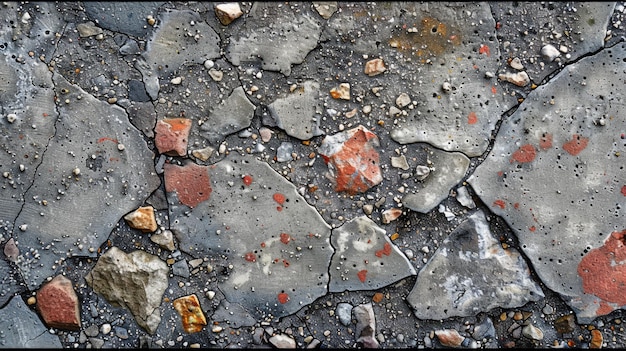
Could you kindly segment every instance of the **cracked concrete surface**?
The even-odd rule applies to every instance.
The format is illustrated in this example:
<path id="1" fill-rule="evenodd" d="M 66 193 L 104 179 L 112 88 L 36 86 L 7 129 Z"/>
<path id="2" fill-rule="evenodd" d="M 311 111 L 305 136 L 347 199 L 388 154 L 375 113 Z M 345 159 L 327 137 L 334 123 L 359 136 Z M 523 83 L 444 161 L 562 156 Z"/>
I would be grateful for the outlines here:
<path id="1" fill-rule="evenodd" d="M 626 182 L 622 159 L 626 153 L 622 87 L 626 70 L 624 38 L 625 3 L 616 2 L 570 3 L 528 2 L 232 3 L 241 9 L 228 25 L 216 17 L 215 2 L 8 3 L 0 4 L 0 175 L 0 310 L 9 318 L 0 322 L 0 347 L 165 347 L 382 347 L 623 347 L 623 288 Z M 71 280 L 81 302 L 81 331 L 48 328 L 37 315 L 36 291 L 59 273 Z M 116 270 L 92 279 L 111 254 L 131 254 L 159 262 L 159 292 L 146 289 L 147 270 Z M 178 118 L 190 123 L 189 135 L 171 142 L 180 153 L 159 152 L 160 122 Z M 183 328 L 185 317 L 172 301 L 193 295 L 207 320 L 191 332 Z M 347 147 L 328 142 L 359 127 L 376 137 L 376 151 Z M 123 217 L 142 206 L 153 206 L 157 230 L 151 233 L 131 228 Z M 340 157 L 362 160 L 341 170 L 343 178 L 329 176 L 328 147 Z M 351 191 L 343 186 L 373 166 L 378 170 L 373 185 Z M 386 68 L 375 75 L 364 72 L 373 59 Z M 132 281 L 121 290 L 113 283 Z"/>

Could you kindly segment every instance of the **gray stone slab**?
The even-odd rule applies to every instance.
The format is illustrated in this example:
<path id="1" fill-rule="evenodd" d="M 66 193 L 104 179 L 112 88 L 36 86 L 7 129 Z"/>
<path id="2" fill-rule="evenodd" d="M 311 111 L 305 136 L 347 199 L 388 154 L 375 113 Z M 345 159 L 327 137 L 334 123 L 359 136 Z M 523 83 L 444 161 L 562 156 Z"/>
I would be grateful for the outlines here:
<path id="1" fill-rule="evenodd" d="M 622 43 L 568 66 L 547 84 L 536 89 L 502 125 L 492 151 L 468 180 L 478 195 L 495 213 L 503 217 L 519 238 L 521 248 L 531 260 L 539 276 L 547 287 L 559 293 L 575 311 L 580 322 L 587 323 L 597 316 L 607 313 L 626 304 L 618 300 L 608 301 L 586 291 L 593 291 L 594 284 L 583 289 L 585 282 L 579 273 L 581 262 L 592 250 L 601 248 L 612 233 L 624 230 L 623 209 L 625 204 L 626 180 L 622 158 L 626 153 L 624 104 L 623 83 L 623 73 L 626 68 L 626 46 Z M 603 280 L 620 279 L 614 269 L 598 264 L 596 276 L 603 276 Z"/>
<path id="2" fill-rule="evenodd" d="M 414 287 L 406 301 L 413 307 L 416 318 L 437 320 L 457 316 L 472 316 L 482 312 L 487 312 L 497 307 L 506 308 L 520 307 L 531 301 L 537 301 L 545 296 L 537 283 L 532 280 L 528 266 L 520 254 L 513 248 L 505 250 L 493 236 L 483 212 L 477 211 L 455 229 L 443 242 L 428 262 L 420 271 Z"/>
<path id="3" fill-rule="evenodd" d="M 152 29 L 147 23 L 147 17 L 151 15 L 156 18 L 158 9 L 165 2 L 108 2 L 91 1 L 83 3 L 83 5 L 88 16 L 100 26 L 114 32 L 121 32 L 135 37 L 144 38 Z"/>
<path id="4" fill-rule="evenodd" d="M 224 54 L 232 64 L 236 66 L 248 62 L 259 62 L 264 70 L 279 71 L 287 77 L 291 74 L 292 65 L 302 63 L 309 52 L 313 50 L 318 44 L 321 32 L 320 18 L 314 18 L 304 13 L 297 13 L 287 10 L 278 12 L 271 8 L 277 5 L 273 3 L 254 2 L 250 11 L 249 16 L 240 18 L 239 21 L 244 21 L 243 28 L 254 28 L 254 30 L 241 31 L 238 36 L 232 36 Z"/>
<path id="5" fill-rule="evenodd" d="M 0 319 L 0 349 L 5 348 L 10 349 L 33 348 L 39 349 L 52 348 L 57 348 L 59 349 L 63 347 L 58 336 L 49 333 L 47 328 L 41 321 L 37 314 L 31 310 L 24 302 L 20 296 L 14 296 L 6 307 L 2 308 L 0 314 L 3 316 Z"/>
<path id="6" fill-rule="evenodd" d="M 319 98 L 319 94 L 320 84 L 314 81 L 305 81 L 300 88 L 295 90 L 284 98 L 279 98 L 267 106 L 269 110 L 275 120 L 278 127 L 284 130 L 289 135 L 302 140 L 307 140 L 315 136 L 324 134 L 319 128 L 321 116 L 321 102 Z"/>
<path id="7" fill-rule="evenodd" d="M 139 207 L 160 183 L 154 169 L 154 154 L 149 149 L 141 133 L 131 125 L 125 112 L 119 107 L 98 100 L 78 87 L 70 84 L 56 73 L 53 78 L 55 86 L 54 92 L 57 97 L 55 133 L 41 156 L 42 161 L 32 184 L 24 194 L 25 203 L 16 220 L 14 235 L 22 248 L 29 248 L 33 250 L 21 250 L 23 257 L 19 265 L 29 288 L 34 289 L 45 279 L 58 269 L 62 260 L 68 256 L 96 256 L 96 251 L 88 251 L 89 247 L 97 249 L 107 238 L 121 216 Z"/>
<path id="8" fill-rule="evenodd" d="M 414 267 L 404 255 L 391 241 L 384 230 L 366 216 L 361 216 L 347 222 L 339 228 L 332 229 L 331 241 L 335 250 L 329 269 L 330 275 L 329 292 L 337 292 L 363 290 L 375 290 L 386 286 L 406 277 L 417 274 Z"/>
<path id="9" fill-rule="evenodd" d="M 208 119 L 200 127 L 200 134 L 209 140 L 213 145 L 217 144 L 227 136 L 232 133 L 237 132 L 249 126 L 252 120 L 256 106 L 251 103 L 242 87 L 240 86 L 231 91 L 233 92 L 210 112 Z"/>
<path id="10" fill-rule="evenodd" d="M 180 203 L 176 192 L 167 192 L 170 206 L 170 228 L 179 240 L 179 249 L 197 258 L 207 257 L 218 261 L 212 265 L 220 272 L 218 285 L 228 301 L 241 306 L 251 315 L 257 318 L 287 316 L 326 294 L 329 279 L 328 267 L 333 251 L 330 241 L 330 227 L 313 207 L 309 206 L 293 185 L 277 173 L 266 163 L 249 156 L 241 156 L 231 153 L 227 158 L 207 168 L 211 188 L 208 200 L 200 202 L 192 209 Z"/>
<path id="11" fill-rule="evenodd" d="M 19 294 L 27 289 L 20 283 L 18 273 L 15 265 L 13 265 L 3 259 L 0 259 L 0 306 L 4 306 L 13 296 Z"/>
<path id="12" fill-rule="evenodd" d="M 465 175 L 470 165 L 470 161 L 464 154 L 457 152 L 447 152 L 435 149 L 432 149 L 428 155 L 428 159 L 431 163 L 431 170 L 427 177 L 416 185 L 417 191 L 412 190 L 403 197 L 402 202 L 404 206 L 412 210 L 423 213 L 427 213 L 439 205 L 439 203 L 448 197 L 451 189 L 458 184 Z"/>

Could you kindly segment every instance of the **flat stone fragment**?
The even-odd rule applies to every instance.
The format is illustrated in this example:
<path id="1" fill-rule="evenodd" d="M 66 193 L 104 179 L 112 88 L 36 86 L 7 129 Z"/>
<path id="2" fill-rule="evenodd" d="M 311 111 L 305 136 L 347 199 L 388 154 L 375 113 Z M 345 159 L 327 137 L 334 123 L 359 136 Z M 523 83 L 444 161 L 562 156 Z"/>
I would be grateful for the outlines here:
<path id="1" fill-rule="evenodd" d="M 350 88 L 350 84 L 348 83 L 340 83 L 338 87 L 333 88 L 330 90 L 330 94 L 333 99 L 351 100 Z"/>
<path id="2" fill-rule="evenodd" d="M 433 149 L 429 157 L 434 167 L 434 171 L 423 165 L 424 171 L 416 171 L 417 177 L 424 179 L 417 186 L 418 189 L 416 193 L 411 192 L 404 195 L 402 202 L 404 206 L 412 210 L 423 213 L 427 213 L 439 205 L 439 203 L 448 197 L 450 190 L 460 182 L 469 168 L 470 162 L 466 156 L 457 152 L 447 152 Z M 424 176 L 428 178 L 422 178 Z"/>
<path id="3" fill-rule="evenodd" d="M 175 249 L 175 245 L 173 237 L 173 233 L 169 230 L 165 230 L 161 232 L 150 236 L 151 241 L 157 244 L 162 248 L 166 249 L 170 251 L 174 251 Z"/>
<path id="4" fill-rule="evenodd" d="M 338 193 L 344 191 L 350 194 L 361 193 L 382 182 L 382 176 L 379 164 L 379 155 L 375 148 L 379 146 L 379 140 L 377 136 L 361 124 L 355 128 L 330 136 L 326 136 L 323 140 L 318 152 L 323 158 L 329 169 L 329 174 L 335 184 L 335 189 Z"/>
<path id="5" fill-rule="evenodd" d="M 498 75 L 498 79 L 509 82 L 518 86 L 523 87 L 529 84 L 530 83 L 530 79 L 527 73 L 523 71 L 522 72 L 518 72 L 512 73 L 513 72 L 508 72 L 501 74 Z"/>
<path id="6" fill-rule="evenodd" d="M 200 166 L 191 162 L 183 166 L 179 166 L 168 163 L 164 165 L 165 190 L 169 193 L 175 193 L 179 202 L 192 208 L 198 206 L 200 203 L 209 199 L 213 190 L 210 183 L 210 178 L 208 174 L 208 167 L 204 166 Z"/>
<path id="7" fill-rule="evenodd" d="M 197 297 L 194 293 L 190 295 L 181 297 L 173 301 L 173 305 L 174 307 L 181 317 L 184 330 L 189 334 L 201 331 L 207 324 L 207 322 Z"/>
<path id="8" fill-rule="evenodd" d="M 80 330 L 81 325 L 80 312 L 80 302 L 72 285 L 72 281 L 62 275 L 58 275 L 40 288 L 36 295 L 37 301 L 37 308 L 39 313 L 47 326 L 64 330 L 70 330 L 75 331 Z"/>
<path id="9" fill-rule="evenodd" d="M 190 119 L 182 118 L 168 118 L 157 121 L 155 132 L 155 145 L 159 153 L 174 156 L 186 156 L 187 152 L 187 145 L 190 131 L 192 126 L 192 122 Z"/>
<path id="10" fill-rule="evenodd" d="M 442 345 L 446 347 L 460 347 L 462 343 L 465 338 L 461 335 L 459 333 L 456 329 L 442 329 L 437 331 L 436 329 L 435 334 Z"/>
<path id="11" fill-rule="evenodd" d="M 1 348 L 14 349 L 19 349 L 26 348 L 39 349 L 54 348 L 59 349 L 63 348 L 58 336 L 49 333 L 47 328 L 41 321 L 38 315 L 29 308 L 19 295 L 12 297 L 8 304 L 4 308 L 0 309 L 0 315 L 3 315 L 0 319 L 0 330 L 3 331 Z"/>
<path id="12" fill-rule="evenodd" d="M 405 156 L 403 155 L 395 157 L 391 157 L 391 163 L 392 167 L 399 168 L 404 170 L 408 170 L 410 168 L 407 161 Z"/>
<path id="13" fill-rule="evenodd" d="M 224 3 L 215 5 L 215 12 L 216 16 L 219 20 L 222 25 L 228 25 L 241 16 L 243 12 L 237 2 L 232 3 Z"/>
<path id="14" fill-rule="evenodd" d="M 296 342 L 293 338 L 288 336 L 284 334 L 277 334 L 271 337 L 270 337 L 268 341 L 275 347 L 279 349 L 295 349 L 296 347 Z"/>
<path id="15" fill-rule="evenodd" d="M 208 176 L 211 181 L 212 193 L 209 198 L 191 209 L 180 202 L 173 192 L 167 192 L 170 214 L 170 228 L 175 234 L 179 242 L 179 248 L 197 258 L 206 257 L 217 260 L 213 265 L 217 269 L 225 269 L 229 273 L 219 280 L 218 284 L 225 297 L 217 310 L 212 318 L 218 322 L 226 318 L 233 324 L 248 325 L 268 314 L 277 318 L 294 313 L 327 293 L 328 267 L 333 251 L 330 241 L 330 227 L 297 191 L 294 185 L 288 182 L 266 163 L 249 156 L 241 156 L 232 151 L 224 160 L 208 167 Z M 238 307 L 240 312 L 230 315 Z"/>
<path id="16" fill-rule="evenodd" d="M 382 73 L 386 70 L 383 59 L 377 58 L 366 62 L 364 69 L 364 73 L 369 76 L 375 76 Z"/>
<path id="17" fill-rule="evenodd" d="M 543 46 L 541 50 L 541 54 L 544 59 L 548 62 L 551 62 L 555 60 L 560 54 L 559 50 L 552 45 L 550 44 L 546 44 L 548 45 Z"/>
<path id="18" fill-rule="evenodd" d="M 155 216 L 154 209 L 152 206 L 145 206 L 141 207 L 123 217 L 127 222 L 131 228 L 137 229 L 143 232 L 152 232 L 156 231 L 158 227 Z"/>
<path id="19" fill-rule="evenodd" d="M 86 275 L 85 280 L 94 291 L 102 296 L 114 307 L 124 307 L 132 313 L 138 325 L 150 333 L 154 334 L 161 320 L 160 307 L 162 297 L 168 285 L 168 277 L 169 269 L 166 263 L 161 261 L 158 257 L 139 250 L 127 254 L 114 246 L 101 256 L 92 270 Z"/>
<path id="20" fill-rule="evenodd" d="M 522 256 L 514 249 L 503 249 L 490 231 L 483 211 L 477 211 L 455 229 L 443 242 L 428 262 L 420 271 L 414 287 L 407 297 L 407 302 L 413 307 L 416 318 L 437 320 L 457 316 L 473 316 L 480 312 L 487 312 L 497 307 L 506 308 L 520 307 L 530 301 L 537 301 L 544 297 L 542 290 L 531 278 L 529 270 Z"/>
<path id="21" fill-rule="evenodd" d="M 332 244 L 336 251 L 330 264 L 330 275 L 329 292 L 336 292 L 378 289 L 417 273 L 412 265 L 404 255 L 391 241 L 386 234 L 385 230 L 376 225 L 372 220 L 365 216 L 361 216 L 347 222 L 339 228 L 333 229 L 331 240 Z"/>
<path id="22" fill-rule="evenodd" d="M 321 115 L 317 113 L 321 108 L 319 97 L 319 83 L 312 81 L 305 81 L 300 89 L 296 89 L 286 97 L 277 99 L 268 106 L 269 111 L 276 122 L 278 127 L 282 129 L 289 135 L 302 140 L 306 140 L 323 134 L 319 127 Z"/>
<path id="23" fill-rule="evenodd" d="M 200 132 L 202 136 L 209 140 L 212 144 L 217 144 L 227 136 L 232 133 L 242 130 L 250 126 L 256 107 L 247 97 L 243 87 L 239 86 L 232 91 L 232 93 L 209 113 L 209 120 L 200 126 Z"/>
<path id="24" fill-rule="evenodd" d="M 532 91 L 516 111 L 502 123 L 492 151 L 467 181 L 494 213 L 503 217 L 515 233 L 523 250 L 532 262 L 538 275 L 548 288 L 558 293 L 575 312 L 579 323 L 589 323 L 596 317 L 626 306 L 626 301 L 617 292 L 621 283 L 610 284 L 611 279 L 619 278 L 623 282 L 623 265 L 605 264 L 614 255 L 620 255 L 621 249 L 616 238 L 625 228 L 620 209 L 624 207 L 626 177 L 620 155 L 626 154 L 622 128 L 626 123 L 626 116 L 622 113 L 624 92 L 614 87 L 621 83 L 620 75 L 626 68 L 626 45 L 621 43 L 568 66 L 548 83 Z M 610 99 L 611 103 L 596 104 L 601 99 Z M 576 89 L 562 89 L 570 86 Z"/>
<path id="25" fill-rule="evenodd" d="M 3 251 L 5 256 L 8 260 L 15 263 L 19 255 L 19 250 L 13 238 L 11 238 L 5 243 Z"/>
<path id="26" fill-rule="evenodd" d="M 313 5 L 314 9 L 318 12 L 318 14 L 324 18 L 324 19 L 328 19 L 337 11 L 338 7 L 338 2 L 334 1 L 319 1 L 315 2 L 314 0 Z"/>
<path id="27" fill-rule="evenodd" d="M 343 303 L 338 303 L 336 309 L 336 313 L 335 313 L 338 317 L 340 322 L 345 326 L 347 326 L 351 324 L 352 320 L 352 314 L 353 306 L 349 303 L 341 302 Z"/>
<path id="28" fill-rule="evenodd" d="M 352 310 L 356 323 L 356 327 L 355 334 L 357 342 L 362 343 L 364 348 L 379 348 L 379 343 L 376 337 L 376 323 L 372 303 L 357 305 Z"/>
<path id="29" fill-rule="evenodd" d="M 95 25 L 93 22 L 89 21 L 90 22 L 80 23 L 76 25 L 76 29 L 78 30 L 80 37 L 88 37 L 103 33 L 103 30 Z"/>
<path id="30" fill-rule="evenodd" d="M 89 1 L 83 5 L 87 14 L 93 21 L 97 21 L 98 25 L 113 32 L 119 32 L 136 37 L 144 38 L 149 31 L 146 25 L 146 15 L 151 14 L 156 14 L 159 7 L 165 2 L 149 2 L 145 1 L 135 2 L 129 2 Z"/>

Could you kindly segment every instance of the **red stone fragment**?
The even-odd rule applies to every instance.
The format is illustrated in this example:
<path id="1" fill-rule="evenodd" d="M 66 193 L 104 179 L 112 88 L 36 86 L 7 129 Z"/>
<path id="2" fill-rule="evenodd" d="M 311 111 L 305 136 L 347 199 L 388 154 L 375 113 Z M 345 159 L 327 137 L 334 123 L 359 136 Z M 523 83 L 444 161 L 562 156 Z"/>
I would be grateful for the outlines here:
<path id="1" fill-rule="evenodd" d="M 534 160 L 536 156 L 536 151 L 534 147 L 530 144 L 526 144 L 522 146 L 518 149 L 518 150 L 514 152 L 510 161 L 511 162 L 516 161 L 521 163 L 525 163 L 530 162 Z"/>
<path id="2" fill-rule="evenodd" d="M 249 252 L 244 255 L 245 260 L 249 262 L 256 262 L 256 255 L 254 253 L 250 252 Z"/>
<path id="3" fill-rule="evenodd" d="M 208 167 L 204 166 L 200 166 L 194 163 L 190 163 L 182 167 L 175 165 L 165 163 L 164 168 L 165 188 L 167 192 L 175 191 L 180 202 L 192 208 L 196 207 L 201 202 L 208 200 L 212 190 L 208 173 Z"/>
<path id="4" fill-rule="evenodd" d="M 62 275 L 58 275 L 38 291 L 36 296 L 37 302 L 37 308 L 45 323 L 49 327 L 66 330 L 78 331 L 81 327 L 80 312 L 80 303 L 76 294 L 73 288 L 71 280 Z"/>
<path id="5" fill-rule="evenodd" d="M 187 145 L 189 133 L 193 122 L 189 119 L 183 118 L 166 118 L 157 122 L 155 130 L 155 145 L 160 153 L 173 156 L 185 156 L 187 153 Z"/>
<path id="6" fill-rule="evenodd" d="M 366 276 L 368 271 L 366 270 L 362 270 L 358 272 L 357 275 L 360 281 L 364 283 L 366 279 Z"/>
<path id="7" fill-rule="evenodd" d="M 588 138 L 585 138 L 577 134 L 573 134 L 572 139 L 563 145 L 563 149 L 566 151 L 570 154 L 574 156 L 578 155 L 579 153 L 587 147 L 588 142 Z"/>
<path id="8" fill-rule="evenodd" d="M 362 126 L 359 126 L 346 132 L 326 137 L 322 143 L 319 151 L 335 179 L 335 190 L 339 192 L 344 191 L 351 195 L 364 192 L 383 181 L 379 163 L 379 154 L 375 149 L 379 144 L 378 137 L 373 133 Z"/>
<path id="9" fill-rule="evenodd" d="M 606 241 L 603 246 L 592 250 L 584 256 L 578 266 L 578 274 L 582 279 L 583 291 L 588 294 L 592 294 L 607 302 L 610 302 L 622 306 L 626 304 L 626 294 L 624 294 L 626 287 L 626 229 L 620 232 L 614 231 Z"/>
<path id="10" fill-rule="evenodd" d="M 289 300 L 289 295 L 286 293 L 279 293 L 277 297 L 279 302 L 282 304 L 284 304 L 288 302 Z"/>

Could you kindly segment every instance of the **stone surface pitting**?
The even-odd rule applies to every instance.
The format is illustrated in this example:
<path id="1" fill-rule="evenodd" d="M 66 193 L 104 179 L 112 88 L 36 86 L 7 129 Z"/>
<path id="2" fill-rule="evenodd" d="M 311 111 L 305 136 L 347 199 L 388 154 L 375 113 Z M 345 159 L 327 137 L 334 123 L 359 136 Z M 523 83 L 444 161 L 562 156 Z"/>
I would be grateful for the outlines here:
<path id="1" fill-rule="evenodd" d="M 386 231 L 378 226 L 375 222 L 365 216 L 361 216 L 349 221 L 340 227 L 332 230 L 331 241 L 335 250 L 330 266 L 330 276 L 329 292 L 338 292 L 360 290 L 375 290 L 393 283 L 399 280 L 416 274 L 414 267 L 386 235 Z"/>
<path id="2" fill-rule="evenodd" d="M 104 297 L 111 305 L 124 307 L 132 313 L 138 325 L 150 333 L 154 334 L 161 320 L 161 313 L 159 308 L 163 294 L 168 286 L 168 277 L 169 269 L 166 263 L 160 260 L 157 256 L 151 255 L 140 249 L 127 254 L 116 247 L 111 247 L 106 253 L 101 256 L 92 270 L 86 275 L 85 280 L 94 291 Z"/>
<path id="3" fill-rule="evenodd" d="M 319 91 L 320 87 L 319 83 L 310 80 L 304 82 L 301 87 L 296 89 L 286 97 L 277 99 L 267 106 L 276 122 L 277 126 L 282 129 L 289 135 L 302 140 L 307 140 L 324 133 L 319 129 L 321 114 L 321 103 L 319 97 Z"/>
<path id="4" fill-rule="evenodd" d="M 531 301 L 537 301 L 544 297 L 542 290 L 531 278 L 529 268 L 520 254 L 513 248 L 503 249 L 492 234 L 484 214 L 480 210 L 471 215 L 454 230 L 443 242 L 425 266 L 419 271 L 417 280 L 413 289 L 407 297 L 407 302 L 413 307 L 416 318 L 437 320 L 457 316 L 472 316 L 482 312 L 487 312 L 497 307 L 506 308 L 520 307 Z"/>
<path id="5" fill-rule="evenodd" d="M 626 198 L 622 190 L 626 182 L 626 174 L 623 169 L 622 155 L 626 154 L 626 144 L 623 137 L 626 118 L 623 113 L 624 97 L 622 90 L 616 88 L 626 67 L 626 49 L 624 44 L 617 44 L 567 67 L 548 84 L 540 87 L 531 93 L 517 111 L 503 122 L 491 153 L 467 181 L 493 212 L 503 217 L 519 237 L 521 248 L 531 260 L 542 281 L 551 289 L 559 293 L 576 312 L 578 321 L 584 323 L 624 305 L 618 301 L 610 301 L 583 290 L 584 281 L 577 271 L 584 257 L 607 243 L 613 232 L 625 230 L 622 212 Z M 611 271 L 606 267 L 603 273 L 610 279 Z"/>
<path id="6" fill-rule="evenodd" d="M 207 257 L 217 261 L 221 257 L 228 258 L 224 263 L 227 275 L 218 282 L 220 289 L 230 303 L 240 305 L 246 313 L 259 318 L 268 314 L 278 317 L 293 313 L 327 293 L 328 267 L 333 250 L 330 244 L 330 228 L 315 209 L 308 205 L 303 197 L 298 194 L 294 185 L 288 182 L 266 164 L 249 156 L 240 156 L 232 153 L 225 159 L 207 168 L 212 189 L 211 197 L 191 209 L 179 203 L 175 193 L 167 192 L 170 211 L 170 227 L 179 241 L 179 248 L 195 257 Z"/>
<path id="7" fill-rule="evenodd" d="M 3 332 L 2 343 L 0 347 L 17 349 L 26 348 L 42 349 L 49 348 L 64 348 L 58 336 L 49 333 L 47 328 L 41 321 L 38 315 L 34 312 L 23 302 L 22 298 L 18 295 L 12 297 L 10 302 L 4 308 L 0 309 L 1 318 L 0 319 L 0 328 Z"/>

